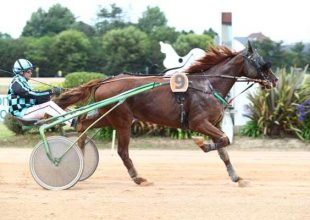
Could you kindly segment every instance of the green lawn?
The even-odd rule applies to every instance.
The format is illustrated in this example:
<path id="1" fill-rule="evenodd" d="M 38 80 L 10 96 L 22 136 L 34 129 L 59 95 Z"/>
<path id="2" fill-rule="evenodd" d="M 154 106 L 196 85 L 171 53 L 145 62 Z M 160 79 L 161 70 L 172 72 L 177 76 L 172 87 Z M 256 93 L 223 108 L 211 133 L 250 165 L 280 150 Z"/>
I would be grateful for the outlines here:
<path id="1" fill-rule="evenodd" d="M 3 123 L 0 123 L 0 138 L 2 139 L 9 138 L 15 136 L 15 134 L 11 131 L 8 129 L 7 128 Z"/>
<path id="2" fill-rule="evenodd" d="M 310 150 L 310 143 L 305 143 L 295 138 L 283 138 L 279 139 L 263 138 L 251 138 L 245 137 L 235 136 L 234 143 L 228 148 L 231 149 L 281 149 L 285 150 L 298 149 Z M 162 149 L 195 150 L 199 150 L 198 148 L 191 139 L 181 140 L 172 139 L 167 137 L 146 137 L 141 137 L 131 138 L 130 145 L 129 147 L 132 149 Z M 9 147 L 28 148 L 33 148 L 41 141 L 38 133 L 27 133 L 24 135 L 16 135 L 12 132 L 6 128 L 4 124 L 0 123 L 0 147 L 3 148 Z M 111 140 L 105 141 L 93 140 L 98 148 L 103 149 L 111 149 Z M 45 135 L 50 136 L 57 136 L 61 134 L 53 132 L 49 132 Z"/>
<path id="3" fill-rule="evenodd" d="M 137 138 L 131 138 L 130 148 L 143 149 L 196 149 L 192 140 L 177 140 L 169 138 L 155 137 L 141 137 Z M 6 126 L 2 123 L 0 123 L 0 147 L 27 147 L 32 148 L 40 141 L 40 137 L 38 133 L 27 133 L 24 135 L 16 135 L 12 132 L 6 128 Z M 111 148 L 111 140 L 105 141 L 94 140 L 98 148 L 107 149 Z M 61 135 L 56 133 L 55 133 L 48 133 L 47 136 Z"/>
<path id="4" fill-rule="evenodd" d="M 38 134 L 31 134 L 19 135 L 15 135 L 15 133 L 11 131 L 2 123 L 0 123 L 0 147 L 33 147 L 39 142 L 39 138 L 40 139 Z"/>

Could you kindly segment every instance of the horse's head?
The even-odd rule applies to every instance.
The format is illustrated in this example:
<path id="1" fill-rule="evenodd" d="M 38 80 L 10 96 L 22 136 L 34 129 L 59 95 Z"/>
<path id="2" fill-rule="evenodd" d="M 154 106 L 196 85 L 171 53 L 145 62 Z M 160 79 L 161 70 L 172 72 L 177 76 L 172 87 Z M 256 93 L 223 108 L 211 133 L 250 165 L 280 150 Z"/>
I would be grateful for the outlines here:
<path id="1" fill-rule="evenodd" d="M 254 79 L 260 79 L 261 81 L 260 83 L 263 88 L 265 88 L 269 89 L 275 86 L 278 80 L 277 78 L 272 71 L 271 67 L 271 63 L 264 60 L 262 56 L 260 56 L 256 50 L 254 51 L 250 42 L 249 40 L 248 43 L 248 47 L 242 53 L 243 58 L 244 56 L 245 63 L 244 68 L 244 72 L 245 76 Z"/>

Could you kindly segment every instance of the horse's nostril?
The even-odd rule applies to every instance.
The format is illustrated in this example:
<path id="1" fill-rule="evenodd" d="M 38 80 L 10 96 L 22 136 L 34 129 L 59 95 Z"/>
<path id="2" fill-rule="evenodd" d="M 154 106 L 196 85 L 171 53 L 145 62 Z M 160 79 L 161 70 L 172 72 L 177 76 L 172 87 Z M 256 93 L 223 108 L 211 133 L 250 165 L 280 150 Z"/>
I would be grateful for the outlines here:
<path id="1" fill-rule="evenodd" d="M 183 61 L 182 57 L 181 59 L 180 57 L 178 61 L 180 62 L 178 63 L 180 63 L 184 62 Z"/>

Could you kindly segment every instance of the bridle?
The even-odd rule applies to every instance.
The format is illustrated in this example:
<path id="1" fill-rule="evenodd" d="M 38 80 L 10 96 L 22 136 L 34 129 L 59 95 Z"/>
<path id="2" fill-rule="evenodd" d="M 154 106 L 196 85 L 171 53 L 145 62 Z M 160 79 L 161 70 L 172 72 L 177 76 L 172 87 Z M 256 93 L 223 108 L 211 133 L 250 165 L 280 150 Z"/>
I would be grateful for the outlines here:
<path id="1" fill-rule="evenodd" d="M 265 70 L 269 69 L 271 66 L 272 65 L 268 62 L 264 62 L 261 57 L 259 57 L 255 58 L 255 55 L 257 55 L 256 51 L 249 55 L 242 55 L 246 61 L 250 63 L 255 69 L 259 77 L 266 82 L 267 81 L 268 83 L 268 77 L 265 73 Z"/>
<path id="2" fill-rule="evenodd" d="M 217 96 L 219 95 L 218 99 L 220 99 L 221 102 L 227 106 L 231 104 L 234 99 L 252 87 L 255 83 L 259 83 L 263 85 L 266 85 L 270 83 L 268 79 L 268 77 L 265 73 L 266 68 L 270 68 L 270 64 L 269 63 L 265 63 L 261 66 L 262 61 L 259 57 L 255 59 L 256 58 L 252 55 L 255 55 L 255 53 L 252 54 L 248 56 L 244 55 L 242 55 L 245 60 L 251 65 L 254 67 L 260 79 L 254 79 L 247 77 L 242 76 L 242 77 L 237 76 L 221 75 L 210 75 L 204 74 L 207 72 L 205 71 L 200 74 L 190 75 L 193 76 L 197 76 L 209 78 L 221 78 L 232 79 L 236 81 L 237 82 L 246 82 L 248 83 L 253 82 L 243 90 L 228 101 L 226 103 L 222 100 L 226 100 L 224 98 L 220 96 L 220 94 L 216 94 Z M 208 79 L 207 78 L 207 83 L 209 88 L 212 94 L 215 90 L 213 89 L 212 85 Z M 205 89 L 191 88 L 197 90 L 198 90 L 205 93 L 209 93 Z"/>

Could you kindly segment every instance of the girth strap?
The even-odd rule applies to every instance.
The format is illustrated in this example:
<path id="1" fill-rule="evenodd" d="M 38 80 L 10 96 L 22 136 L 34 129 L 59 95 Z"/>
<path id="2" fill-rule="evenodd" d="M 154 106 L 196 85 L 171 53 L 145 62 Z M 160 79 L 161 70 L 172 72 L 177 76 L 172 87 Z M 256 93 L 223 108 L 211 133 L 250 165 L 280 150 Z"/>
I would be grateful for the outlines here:
<path id="1" fill-rule="evenodd" d="M 176 92 L 178 93 L 173 93 L 175 94 L 177 103 L 180 105 L 180 116 L 181 128 L 185 130 L 189 129 L 188 128 L 188 121 L 187 116 L 184 105 L 185 97 L 185 93 L 180 93 Z"/>
<path id="2" fill-rule="evenodd" d="M 205 88 L 196 88 L 190 85 L 189 88 L 194 90 L 202 92 L 206 94 L 211 94 L 222 103 L 225 107 L 229 107 L 229 104 L 223 96 L 222 98 L 222 95 L 214 89 L 210 81 L 208 80 L 206 80 L 207 84 L 207 87 Z"/>

